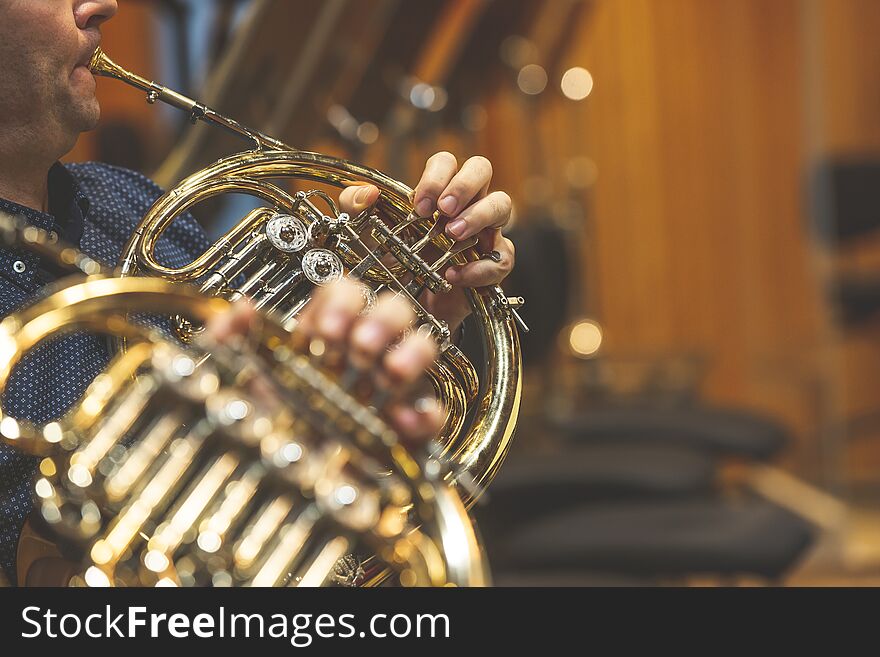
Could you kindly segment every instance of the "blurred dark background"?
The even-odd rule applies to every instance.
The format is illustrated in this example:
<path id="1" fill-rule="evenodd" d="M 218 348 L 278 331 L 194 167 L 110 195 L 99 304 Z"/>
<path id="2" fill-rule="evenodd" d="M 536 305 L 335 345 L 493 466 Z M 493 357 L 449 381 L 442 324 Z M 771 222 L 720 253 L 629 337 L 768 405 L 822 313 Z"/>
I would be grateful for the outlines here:
<path id="1" fill-rule="evenodd" d="M 518 267 L 506 290 L 527 297 L 526 386 L 517 445 L 478 513 L 499 583 L 674 583 L 703 581 L 811 584 L 880 582 L 880 109 L 880 4 L 874 0 L 400 0 L 121 0 L 119 15 L 105 27 L 104 49 L 120 64 L 202 99 L 229 115 L 297 146 L 366 162 L 414 185 L 427 156 L 439 150 L 490 157 L 495 167 L 495 187 L 510 192 L 517 209 L 510 233 L 518 247 Z M 98 159 L 142 170 L 166 186 L 241 145 L 163 108 L 152 107 L 128 87 L 101 80 L 103 124 L 80 141 L 72 160 Z M 236 200 L 203 208 L 198 218 L 217 231 L 243 214 Z"/>

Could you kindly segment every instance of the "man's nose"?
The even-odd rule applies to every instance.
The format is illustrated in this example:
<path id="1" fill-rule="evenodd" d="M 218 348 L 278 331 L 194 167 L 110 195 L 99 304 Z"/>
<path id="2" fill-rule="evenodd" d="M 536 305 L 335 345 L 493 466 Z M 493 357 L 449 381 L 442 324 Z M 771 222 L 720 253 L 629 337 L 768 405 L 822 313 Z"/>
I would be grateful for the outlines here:
<path id="1" fill-rule="evenodd" d="M 84 29 L 97 27 L 113 17 L 118 12 L 118 7 L 117 0 L 85 0 L 77 4 L 74 11 L 77 25 L 80 29 Z"/>

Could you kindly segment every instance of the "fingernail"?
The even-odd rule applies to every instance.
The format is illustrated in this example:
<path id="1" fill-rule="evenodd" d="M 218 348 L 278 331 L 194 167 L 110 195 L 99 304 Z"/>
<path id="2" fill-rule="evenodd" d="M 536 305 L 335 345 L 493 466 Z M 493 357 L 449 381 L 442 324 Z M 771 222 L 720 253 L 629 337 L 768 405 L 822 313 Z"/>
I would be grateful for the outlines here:
<path id="1" fill-rule="evenodd" d="M 365 204 L 367 201 L 371 191 L 370 187 L 364 186 L 356 194 L 354 199 L 355 203 L 360 204 Z"/>
<path id="2" fill-rule="evenodd" d="M 450 223 L 447 227 L 447 232 L 451 235 L 457 238 L 461 238 L 465 233 L 467 229 L 467 224 L 465 220 L 460 219 Z"/>
<path id="3" fill-rule="evenodd" d="M 416 208 L 417 214 L 421 217 L 426 217 L 432 213 L 433 205 L 432 201 L 428 197 L 419 202 Z"/>
<path id="4" fill-rule="evenodd" d="M 375 321 L 368 320 L 357 327 L 352 337 L 352 341 L 356 347 L 368 352 L 376 352 L 381 350 L 387 338 L 386 332 L 381 324 Z"/>
<path id="5" fill-rule="evenodd" d="M 447 196 L 440 200 L 438 206 L 442 212 L 449 216 L 453 216 L 456 212 L 458 203 L 456 198 L 452 196 Z"/>
<path id="6" fill-rule="evenodd" d="M 332 339 L 338 338 L 343 334 L 347 318 L 345 312 L 341 310 L 334 310 L 326 312 L 321 318 L 319 326 L 320 333 Z"/>

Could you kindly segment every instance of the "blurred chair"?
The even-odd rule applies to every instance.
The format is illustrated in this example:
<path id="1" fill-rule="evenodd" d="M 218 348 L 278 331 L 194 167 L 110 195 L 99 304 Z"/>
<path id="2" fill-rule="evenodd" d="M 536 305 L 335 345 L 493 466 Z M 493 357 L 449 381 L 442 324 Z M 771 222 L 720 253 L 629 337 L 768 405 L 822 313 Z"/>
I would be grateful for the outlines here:
<path id="1" fill-rule="evenodd" d="M 719 408 L 701 405 L 674 407 L 656 407 L 648 403 L 643 403 L 589 409 L 555 421 L 555 427 L 564 439 L 577 443 L 621 443 L 681 446 L 717 455 L 762 460 L 767 460 L 777 455 L 788 443 L 790 438 L 785 427 L 774 420 L 749 411 Z"/>
<path id="2" fill-rule="evenodd" d="M 506 533 L 486 539 L 490 547 L 493 567 L 500 577 L 540 572 L 545 575 L 592 573 L 648 578 L 652 581 L 685 581 L 694 576 L 718 578 L 722 582 L 742 576 L 759 577 L 776 584 L 813 541 L 814 528 L 800 517 L 766 501 L 756 500 L 734 502 L 709 498 L 666 501 L 645 500 L 611 504 L 580 505 L 550 513 L 533 522 L 513 527 Z"/>
<path id="3" fill-rule="evenodd" d="M 837 247 L 845 246 L 874 233 L 880 228 L 880 161 L 875 157 L 833 159 L 820 162 L 815 170 L 809 192 L 812 211 L 814 233 L 826 245 Z"/>
<path id="4" fill-rule="evenodd" d="M 539 519 L 550 511 L 579 504 L 642 499 L 669 500 L 712 494 L 716 485 L 716 460 L 707 454 L 684 448 L 649 445 L 638 446 L 609 444 L 577 447 L 558 454 L 515 454 L 510 457 L 487 493 L 485 515 L 478 510 L 482 530 L 490 535 L 501 535 L 513 526 Z"/>
<path id="5" fill-rule="evenodd" d="M 624 443 L 573 446 L 555 454 L 512 456 L 489 490 L 487 503 L 474 509 L 498 583 L 621 585 L 686 581 L 693 576 L 711 576 L 722 582 L 741 576 L 760 577 L 773 584 L 797 561 L 812 542 L 816 526 L 799 515 L 752 494 L 731 495 L 717 478 L 718 457 L 707 451 L 679 445 Z"/>
<path id="6" fill-rule="evenodd" d="M 695 390 L 688 394 L 681 375 L 674 377 L 673 393 L 666 394 L 655 384 L 666 378 L 650 375 L 634 379 L 645 384 L 622 395 L 590 389 L 584 397 L 595 401 L 585 406 L 582 397 L 550 418 L 548 429 L 555 438 L 555 454 L 512 455 L 490 489 L 488 504 L 475 512 L 499 583 L 630 585 L 636 583 L 684 583 L 694 577 L 711 577 L 722 584 L 745 576 L 776 584 L 809 547 L 827 515 L 804 513 L 796 501 L 812 494 L 788 477 L 767 475 L 753 480 L 749 474 L 734 483 L 720 474 L 730 462 L 741 464 L 747 474 L 754 467 L 777 473 L 770 463 L 791 440 L 786 427 L 772 418 L 744 410 L 711 406 L 701 402 L 696 392 L 698 377 L 687 375 Z M 591 380 L 608 383 L 608 376 L 598 376 Z"/>
<path id="7" fill-rule="evenodd" d="M 828 286 L 828 294 L 834 303 L 839 318 L 842 324 L 847 327 L 855 327 L 862 326 L 876 318 L 880 309 L 880 273 L 840 273 Z"/>
<path id="8" fill-rule="evenodd" d="M 791 438 L 786 427 L 774 419 L 751 410 L 721 407 L 704 401 L 700 392 L 707 370 L 707 358 L 695 353 L 681 353 L 627 358 L 605 355 L 586 360 L 573 360 L 571 365 L 577 372 L 574 387 L 569 379 L 554 392 L 559 400 L 548 410 L 547 421 L 550 429 L 563 444 L 624 444 L 673 445 L 707 452 L 717 457 L 732 457 L 751 460 L 766 461 L 778 455 L 789 443 Z"/>
<path id="9" fill-rule="evenodd" d="M 880 233 L 880 159 L 867 157 L 861 158 L 829 159 L 816 166 L 809 192 L 814 234 L 827 249 L 840 254 L 855 245 L 866 240 L 876 240 Z M 844 326 L 857 327 L 876 317 L 880 309 L 880 271 L 858 269 L 850 271 L 839 269 L 832 273 L 832 279 L 828 283 L 828 293 Z"/>

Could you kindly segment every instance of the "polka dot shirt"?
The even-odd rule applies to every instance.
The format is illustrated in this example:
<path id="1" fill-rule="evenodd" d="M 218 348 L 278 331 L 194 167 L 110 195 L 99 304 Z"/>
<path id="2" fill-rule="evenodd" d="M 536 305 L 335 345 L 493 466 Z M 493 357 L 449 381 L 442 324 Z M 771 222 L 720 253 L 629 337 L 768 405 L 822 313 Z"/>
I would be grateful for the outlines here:
<path id="1" fill-rule="evenodd" d="M 87 163 L 71 165 L 56 164 L 49 173 L 50 213 L 43 213 L 0 199 L 0 210 L 23 217 L 28 223 L 56 234 L 103 264 L 115 265 L 136 224 L 162 192 L 156 185 L 140 174 L 104 164 Z M 44 344 L 30 354 L 14 371 L 2 401 L 4 410 L 11 415 L 38 423 L 45 423 L 59 418 L 80 398 L 91 381 L 108 363 L 112 347 L 105 336 L 72 334 Z M 0 444 L 0 566 L 10 581 L 15 583 L 14 562 L 19 533 L 32 504 L 32 483 L 37 461 Z M 0 248 L 0 316 L 6 316 L 39 297 L 41 287 L 59 276 L 50 265 L 26 250 Z M 160 242 L 156 253 L 161 262 L 174 266 L 190 261 L 208 247 L 204 230 L 189 216 L 176 220 Z"/>

